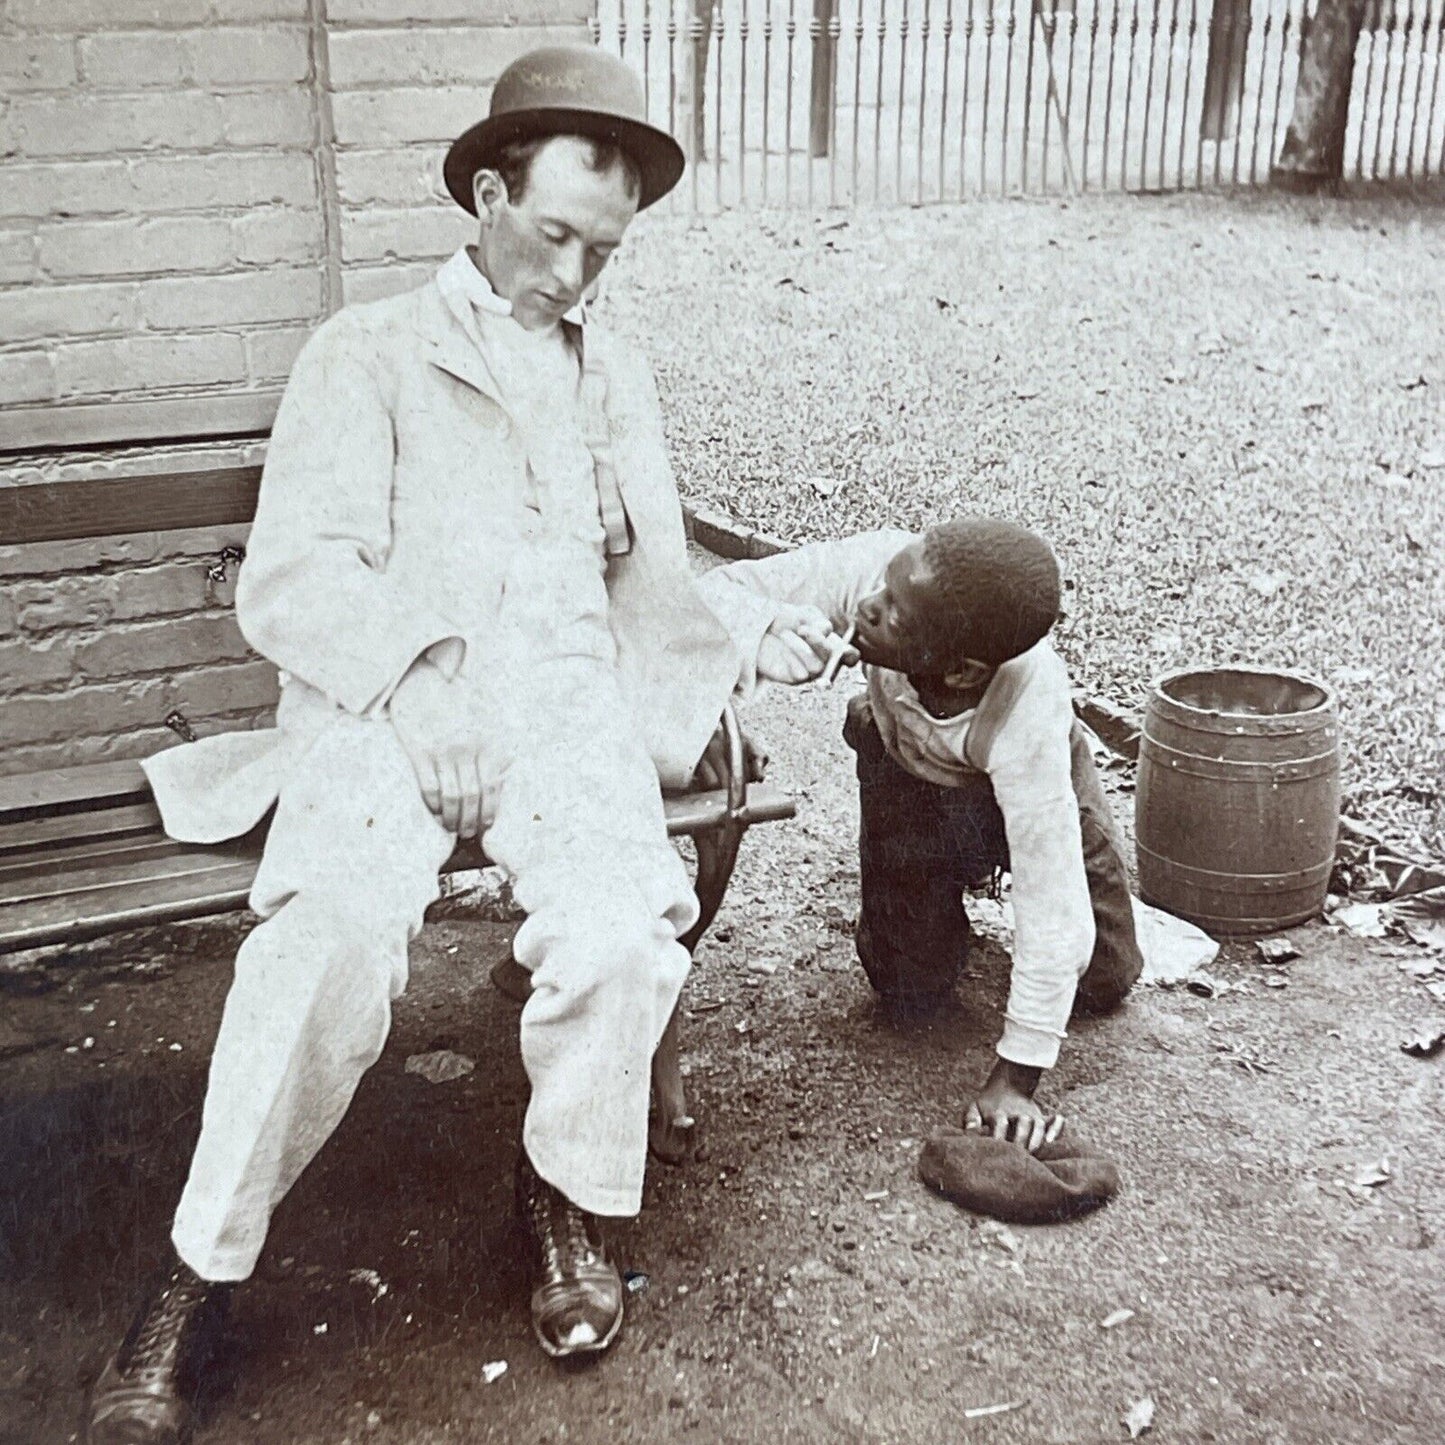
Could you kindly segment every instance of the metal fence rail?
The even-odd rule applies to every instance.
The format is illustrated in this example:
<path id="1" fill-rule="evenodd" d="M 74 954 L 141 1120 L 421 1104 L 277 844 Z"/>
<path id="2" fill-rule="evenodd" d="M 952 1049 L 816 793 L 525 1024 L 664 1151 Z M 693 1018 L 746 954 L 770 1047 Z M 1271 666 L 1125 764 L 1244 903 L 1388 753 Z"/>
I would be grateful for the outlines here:
<path id="1" fill-rule="evenodd" d="M 911 204 L 1007 193 L 1071 193 L 1095 189 L 1158 190 L 1262 183 L 1283 143 L 1314 0 L 720 0 L 598 0 L 593 36 L 643 73 L 651 116 L 680 136 L 694 164 L 671 204 L 684 209 Z M 1419 178 L 1445 171 L 1445 0 L 1371 0 L 1358 45 L 1345 151 L 1346 178 Z"/>

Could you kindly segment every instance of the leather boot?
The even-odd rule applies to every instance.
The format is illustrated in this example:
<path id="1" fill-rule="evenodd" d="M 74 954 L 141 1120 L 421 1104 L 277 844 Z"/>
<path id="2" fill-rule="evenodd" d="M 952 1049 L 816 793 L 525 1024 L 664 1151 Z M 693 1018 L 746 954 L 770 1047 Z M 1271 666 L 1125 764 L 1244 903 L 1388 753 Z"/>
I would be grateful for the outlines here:
<path id="1" fill-rule="evenodd" d="M 189 1439 L 193 1423 L 193 1405 L 203 1374 L 214 1353 L 229 1304 L 231 1286 L 204 1281 L 177 1258 L 166 1277 L 151 1290 L 91 1392 L 86 1445 L 181 1445 Z"/>
<path id="2" fill-rule="evenodd" d="M 518 1216 L 531 1233 L 535 1250 L 533 1264 L 535 1285 L 530 1304 L 533 1329 L 543 1350 L 554 1359 L 602 1353 L 612 1344 L 621 1327 L 624 1310 L 623 1281 L 607 1253 L 597 1218 L 580 1209 L 536 1174 L 524 1151 L 519 1156 L 515 1180 Z"/>

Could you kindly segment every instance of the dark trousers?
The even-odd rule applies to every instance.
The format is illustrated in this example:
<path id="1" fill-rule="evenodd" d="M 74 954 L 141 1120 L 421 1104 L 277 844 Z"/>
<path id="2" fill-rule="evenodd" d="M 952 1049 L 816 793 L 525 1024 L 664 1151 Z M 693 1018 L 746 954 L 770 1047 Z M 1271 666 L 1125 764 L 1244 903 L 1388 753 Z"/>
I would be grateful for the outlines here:
<path id="1" fill-rule="evenodd" d="M 904 1005 L 926 1005 L 948 992 L 961 971 L 968 955 L 970 927 L 961 896 L 1010 864 L 1003 818 L 987 775 L 970 776 L 960 787 L 942 786 L 918 778 L 901 767 L 885 749 L 865 695 L 851 700 L 843 735 L 857 755 L 861 813 L 860 841 L 861 907 L 856 936 L 857 953 L 875 990 Z M 1120 836 L 1082 728 L 1076 724 L 1071 742 L 1073 783 L 1079 806 L 1085 867 L 1096 926 L 1095 948 L 1076 995 L 1075 1012 L 1102 1012 L 1118 1006 L 1142 971 Z"/>

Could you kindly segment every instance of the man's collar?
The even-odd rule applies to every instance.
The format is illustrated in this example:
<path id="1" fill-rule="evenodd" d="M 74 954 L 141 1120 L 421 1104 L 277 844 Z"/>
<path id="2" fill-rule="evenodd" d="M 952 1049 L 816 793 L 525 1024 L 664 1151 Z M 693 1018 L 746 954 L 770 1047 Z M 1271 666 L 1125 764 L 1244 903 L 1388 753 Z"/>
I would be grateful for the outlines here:
<path id="1" fill-rule="evenodd" d="M 501 316 L 511 316 L 512 304 L 497 295 L 487 278 L 474 261 L 471 248 L 463 245 L 441 266 L 437 279 L 444 289 L 453 289 L 462 295 L 478 310 Z M 576 327 L 583 327 L 585 320 L 584 304 L 580 303 L 562 316 L 562 321 Z"/>

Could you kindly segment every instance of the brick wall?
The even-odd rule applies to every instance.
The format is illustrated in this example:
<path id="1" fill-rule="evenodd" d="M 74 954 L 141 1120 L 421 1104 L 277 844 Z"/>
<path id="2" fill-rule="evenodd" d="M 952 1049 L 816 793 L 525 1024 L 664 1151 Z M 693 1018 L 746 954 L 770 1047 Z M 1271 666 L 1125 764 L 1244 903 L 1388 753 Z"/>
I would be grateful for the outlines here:
<path id="1" fill-rule="evenodd" d="M 330 304 L 407 287 L 470 235 L 474 224 L 445 196 L 440 167 L 447 141 L 485 112 L 495 74 L 530 44 L 585 38 L 592 0 L 0 0 L 0 448 L 15 446 L 27 407 L 42 406 L 48 418 L 70 403 L 119 403 L 144 434 L 148 414 L 166 431 L 157 398 L 238 396 L 278 391 L 298 348 Z M 175 740 L 164 719 L 178 712 L 198 734 L 266 722 L 275 703 L 275 670 L 248 653 L 230 611 L 236 567 L 212 577 L 224 547 L 245 540 L 245 528 L 0 549 L 0 773 L 143 755 Z M 123 476 L 149 454 L 0 456 L 0 486 L 64 477 Z M 235 448 L 208 447 L 166 458 L 185 469 L 236 460 Z"/>
<path id="2" fill-rule="evenodd" d="M 321 208 L 308 0 L 7 0 L 0 13 L 0 326 L 0 405 L 119 399 L 276 386 L 302 337 L 324 312 Z"/>
<path id="3" fill-rule="evenodd" d="M 232 607 L 237 567 L 222 557 L 227 547 L 243 546 L 248 528 L 244 526 L 0 548 L 0 774 L 145 755 L 177 740 L 165 720 L 177 712 L 196 733 L 257 725 L 271 717 L 277 690 L 275 669 L 249 652 L 235 623 Z M 131 455 L 51 458 L 13 464 L 12 479 L 20 484 L 49 477 L 117 478 L 160 455 L 179 471 L 261 459 L 259 444 L 247 452 L 216 446 Z"/>
<path id="4" fill-rule="evenodd" d="M 470 234 L 466 219 L 444 194 L 439 173 L 446 142 L 485 112 L 493 79 L 511 58 L 533 44 L 586 38 L 592 0 L 5 0 L 0 6 L 0 407 L 278 389 L 301 342 L 332 304 L 405 286 L 420 274 L 416 262 L 444 255 Z"/>

